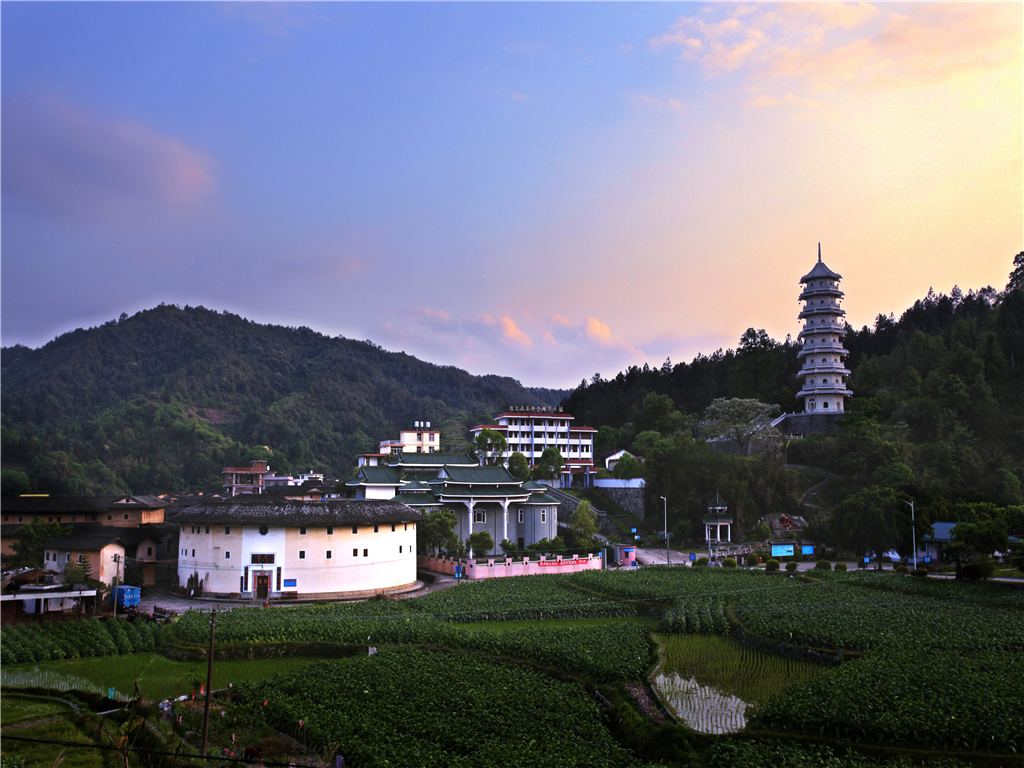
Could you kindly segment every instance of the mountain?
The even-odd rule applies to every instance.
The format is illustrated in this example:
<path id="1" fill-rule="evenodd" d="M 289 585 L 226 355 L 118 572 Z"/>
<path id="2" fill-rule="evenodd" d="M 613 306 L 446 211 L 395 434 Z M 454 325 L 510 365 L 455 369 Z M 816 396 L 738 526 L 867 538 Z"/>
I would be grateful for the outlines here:
<path id="1" fill-rule="evenodd" d="M 462 450 L 470 428 L 511 403 L 557 405 L 566 391 L 525 387 L 510 377 L 472 375 L 453 366 L 437 366 L 403 353 L 388 352 L 371 342 L 329 337 L 311 330 L 259 324 L 222 311 L 163 305 L 92 328 L 65 333 L 37 350 L 16 344 L 0 352 L 3 468 L 26 471 L 35 490 L 57 493 L 162 492 L 173 490 L 212 490 L 218 487 L 220 468 L 241 462 L 259 445 L 272 450 L 271 468 L 280 471 L 323 471 L 342 478 L 350 474 L 356 454 L 375 450 L 378 442 L 422 419 L 441 429 L 444 449 Z"/>

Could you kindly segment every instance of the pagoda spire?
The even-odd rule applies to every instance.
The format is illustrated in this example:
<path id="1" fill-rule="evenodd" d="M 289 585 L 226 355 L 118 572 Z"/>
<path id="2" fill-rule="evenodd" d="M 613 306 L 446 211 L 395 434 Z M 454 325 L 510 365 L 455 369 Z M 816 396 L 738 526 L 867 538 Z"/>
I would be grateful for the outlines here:
<path id="1" fill-rule="evenodd" d="M 818 247 L 818 263 L 821 263 L 822 259 L 821 254 L 821 245 L 819 240 Z"/>

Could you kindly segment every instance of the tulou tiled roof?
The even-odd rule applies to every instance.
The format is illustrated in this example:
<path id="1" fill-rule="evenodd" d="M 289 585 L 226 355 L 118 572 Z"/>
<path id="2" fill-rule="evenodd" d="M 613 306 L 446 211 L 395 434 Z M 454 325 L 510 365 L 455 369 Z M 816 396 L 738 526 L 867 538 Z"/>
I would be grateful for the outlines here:
<path id="1" fill-rule="evenodd" d="M 155 496 L 143 495 L 141 496 L 67 496 L 45 497 L 34 496 L 26 497 L 11 497 L 3 499 L 3 512 L 9 514 L 76 514 L 105 512 L 116 510 L 146 509 L 151 510 L 167 508 L 168 502 Z"/>
<path id="2" fill-rule="evenodd" d="M 237 499 L 197 504 L 175 512 L 169 517 L 172 522 L 183 524 L 294 525 L 333 525 L 411 522 L 423 519 L 422 515 L 401 502 L 378 500 L 355 500 L 293 501 L 257 496 L 243 500 Z"/>

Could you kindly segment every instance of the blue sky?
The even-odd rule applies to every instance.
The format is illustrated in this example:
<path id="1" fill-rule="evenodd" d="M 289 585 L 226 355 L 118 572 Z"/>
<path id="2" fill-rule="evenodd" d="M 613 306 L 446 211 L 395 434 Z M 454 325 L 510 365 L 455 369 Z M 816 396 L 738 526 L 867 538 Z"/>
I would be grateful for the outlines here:
<path id="1" fill-rule="evenodd" d="M 820 239 L 827 264 L 844 275 L 849 321 L 858 326 L 905 307 L 928 290 L 1002 285 L 1023 242 L 1021 4 L 839 5 L 406 3 L 2 3 L 2 343 L 38 346 L 62 332 L 166 302 L 226 309 L 255 319 L 359 338 L 477 373 L 510 374 L 531 385 L 571 386 L 599 371 L 608 376 L 633 363 L 687 360 L 734 344 L 745 327 L 765 327 L 776 339 L 797 331 L 796 281 L 812 265 Z"/>

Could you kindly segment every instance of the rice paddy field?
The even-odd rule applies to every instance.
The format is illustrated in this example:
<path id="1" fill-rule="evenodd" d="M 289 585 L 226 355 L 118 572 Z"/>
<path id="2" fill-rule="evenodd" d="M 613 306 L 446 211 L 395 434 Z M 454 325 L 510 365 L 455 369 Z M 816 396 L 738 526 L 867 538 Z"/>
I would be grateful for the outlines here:
<path id="1" fill-rule="evenodd" d="M 811 678 L 823 671 L 823 667 L 809 662 L 790 659 L 749 648 L 733 638 L 714 635 L 667 635 L 658 637 L 663 660 L 653 682 L 661 697 L 673 712 L 689 726 L 702 733 L 718 734 L 740 731 L 747 725 L 748 712 L 794 683 Z"/>
<path id="2" fill-rule="evenodd" d="M 505 765 L 558 764 L 756 766 L 761 765 L 910 768 L 1024 765 L 1024 593 L 996 585 L 922 579 L 898 574 L 815 572 L 795 577 L 752 570 L 648 567 L 637 570 L 476 581 L 412 600 L 231 610 L 217 615 L 217 639 L 224 649 L 293 648 L 295 643 L 342 645 L 359 655 L 326 661 L 262 653 L 214 664 L 214 689 L 234 685 L 236 717 L 279 729 L 291 740 L 301 735 L 319 750 L 336 745 L 350 765 L 385 765 L 370 755 L 385 755 L 393 765 Z M 80 690 L 127 699 L 137 682 L 145 699 L 189 695 L 206 676 L 202 649 L 208 637 L 209 616 L 188 612 L 158 638 L 196 661 L 174 662 L 157 652 L 133 652 L 157 636 L 119 624 L 98 628 L 85 621 L 49 634 L 46 627 L 3 629 L 3 691 L 44 687 L 56 692 Z M 637 693 L 649 681 L 671 717 L 661 726 Z M 504 727 L 499 712 L 516 713 L 530 728 Z M 802 655 L 837 662 L 830 667 L 796 659 Z M 566 722 L 587 736 L 581 741 L 567 734 Z M 397 706 L 399 698 L 417 702 L 411 710 Z M 660 619 L 647 618 L 651 606 L 660 606 Z"/>

